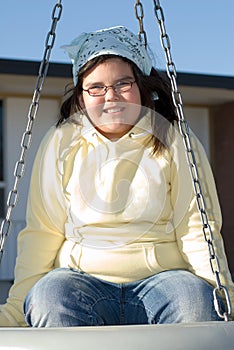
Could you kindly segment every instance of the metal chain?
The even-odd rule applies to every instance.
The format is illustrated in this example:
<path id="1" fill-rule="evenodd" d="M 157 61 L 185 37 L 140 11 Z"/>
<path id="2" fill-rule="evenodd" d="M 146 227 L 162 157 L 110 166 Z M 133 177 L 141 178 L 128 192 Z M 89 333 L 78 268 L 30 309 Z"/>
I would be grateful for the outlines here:
<path id="1" fill-rule="evenodd" d="M 21 152 L 19 160 L 16 162 L 14 172 L 14 184 L 12 190 L 9 192 L 7 202 L 7 210 L 5 219 L 2 221 L 0 231 L 0 265 L 1 263 L 4 250 L 4 244 L 6 239 L 10 232 L 12 210 L 16 207 L 18 199 L 18 188 L 19 182 L 22 178 L 24 174 L 25 166 L 25 159 L 26 153 L 30 147 L 32 139 L 32 130 L 39 106 L 39 102 L 44 82 L 48 71 L 50 55 L 54 44 L 56 35 L 55 32 L 57 24 L 61 17 L 62 9 L 61 0 L 54 6 L 52 13 L 52 24 L 50 30 L 47 35 L 45 43 L 45 48 L 43 58 L 40 65 L 37 79 L 32 99 L 27 116 L 28 120 L 25 132 L 23 134 L 21 141 Z"/>
<path id="2" fill-rule="evenodd" d="M 177 85 L 177 77 L 176 68 L 171 55 L 171 46 L 169 38 L 165 28 L 165 20 L 163 11 L 159 0 L 153 0 L 156 19 L 158 22 L 160 30 L 160 34 L 161 44 L 165 52 L 167 73 L 171 83 L 173 102 L 177 112 L 179 129 L 184 141 L 187 159 L 193 183 L 193 186 L 197 204 L 201 219 L 204 238 L 207 243 L 208 247 L 211 270 L 215 277 L 216 285 L 213 292 L 214 298 L 214 304 L 217 314 L 227 322 L 232 310 L 229 294 L 227 288 L 221 284 L 220 277 L 220 266 L 218 257 L 215 252 L 213 235 L 211 227 L 207 215 L 205 201 L 198 173 L 198 169 L 194 152 L 192 147 L 189 127 L 184 115 L 182 97 Z M 223 313 L 218 302 L 218 293 L 222 293 L 226 302 L 226 309 Z"/>
<path id="3" fill-rule="evenodd" d="M 140 29 L 138 33 L 138 38 L 141 43 L 143 43 L 144 47 L 147 48 L 147 37 L 146 32 L 144 29 L 143 21 L 144 15 L 144 13 L 143 6 L 140 0 L 136 0 L 136 2 L 134 6 L 135 10 L 135 14 L 137 19 L 139 23 L 139 29 Z"/>

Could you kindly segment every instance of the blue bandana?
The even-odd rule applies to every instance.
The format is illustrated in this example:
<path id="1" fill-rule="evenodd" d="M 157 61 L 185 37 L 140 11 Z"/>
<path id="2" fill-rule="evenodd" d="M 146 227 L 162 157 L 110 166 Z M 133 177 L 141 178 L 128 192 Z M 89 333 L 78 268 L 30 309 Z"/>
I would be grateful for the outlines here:
<path id="1" fill-rule="evenodd" d="M 73 64 L 73 77 L 74 85 L 76 86 L 78 81 L 77 74 L 81 68 L 89 61 L 95 57 L 107 54 L 111 54 L 126 58 L 135 63 L 138 67 L 145 75 L 149 75 L 152 67 L 152 62 L 143 44 L 138 39 L 136 35 L 135 35 L 126 28 L 122 26 L 119 26 L 88 33 L 83 33 L 72 41 L 70 45 L 65 45 L 61 47 L 68 52 Z"/>

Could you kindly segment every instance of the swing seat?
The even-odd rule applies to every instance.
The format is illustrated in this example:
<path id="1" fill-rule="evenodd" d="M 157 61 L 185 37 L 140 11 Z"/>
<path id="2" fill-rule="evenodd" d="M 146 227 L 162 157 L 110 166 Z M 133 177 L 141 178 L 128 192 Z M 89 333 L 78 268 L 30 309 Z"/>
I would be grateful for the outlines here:
<path id="1" fill-rule="evenodd" d="M 162 325 L 144 325 L 88 327 L 50 328 L 4 328 L 0 329 L 0 350 L 6 349 L 23 350 L 71 350 L 75 349 L 84 350 L 124 350 L 156 350 L 154 349 L 167 350 L 171 349 L 178 350 L 234 350 L 234 322 L 203 322 L 201 323 Z"/>

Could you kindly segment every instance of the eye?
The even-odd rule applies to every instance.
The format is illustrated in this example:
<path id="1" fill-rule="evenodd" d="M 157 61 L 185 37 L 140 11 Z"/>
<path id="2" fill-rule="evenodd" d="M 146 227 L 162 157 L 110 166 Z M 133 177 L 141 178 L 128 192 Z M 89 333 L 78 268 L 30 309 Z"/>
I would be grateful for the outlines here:
<path id="1" fill-rule="evenodd" d="M 95 86 L 91 86 L 88 90 L 92 93 L 103 91 L 105 88 L 105 86 L 101 85 L 93 85 Z"/>
<path id="2" fill-rule="evenodd" d="M 91 86 L 89 89 L 89 90 L 92 89 L 100 89 L 98 90 L 105 88 L 105 86 L 101 85 L 93 85 L 95 86 Z"/>
<path id="3" fill-rule="evenodd" d="M 126 81 L 124 80 L 119 82 L 114 85 L 114 88 L 116 92 L 121 93 L 129 91 L 132 87 L 132 86 L 135 81 Z"/>
<path id="4" fill-rule="evenodd" d="M 132 83 L 128 81 L 121 81 L 119 82 L 118 82 L 114 85 L 118 88 L 122 88 L 123 86 L 123 88 L 130 85 Z"/>

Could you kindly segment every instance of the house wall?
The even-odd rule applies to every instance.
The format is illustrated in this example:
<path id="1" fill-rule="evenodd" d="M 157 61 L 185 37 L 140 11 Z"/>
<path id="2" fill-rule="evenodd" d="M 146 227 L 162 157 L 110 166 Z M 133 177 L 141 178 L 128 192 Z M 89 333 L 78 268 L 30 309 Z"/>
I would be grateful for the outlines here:
<path id="1" fill-rule="evenodd" d="M 26 156 L 26 163 L 25 173 L 22 179 L 19 183 L 19 200 L 16 207 L 12 212 L 12 227 L 9 235 L 6 240 L 4 253 L 0 271 L 0 279 L 5 280 L 13 280 L 14 274 L 13 275 L 16 253 L 16 240 L 18 233 L 25 225 L 25 216 L 27 197 L 32 166 L 36 151 L 43 136 L 51 125 L 56 121 L 59 104 L 59 100 L 55 99 L 49 99 L 41 98 L 38 114 L 33 127 L 33 132 L 32 143 Z M 16 162 L 20 158 L 21 149 L 20 145 L 22 136 L 27 124 L 27 116 L 29 107 L 31 100 L 26 97 L 10 97 L 3 100 L 4 145 L 4 160 L 5 194 L 5 203 L 7 200 L 7 195 L 12 188 L 14 183 L 14 177 L 13 175 Z"/>
<path id="2" fill-rule="evenodd" d="M 188 122 L 191 129 L 196 135 L 199 139 L 203 145 L 207 155 L 210 160 L 211 153 L 210 136 L 210 111 L 208 107 L 199 106 L 187 107 L 185 105 L 184 111 L 186 119 Z"/>

